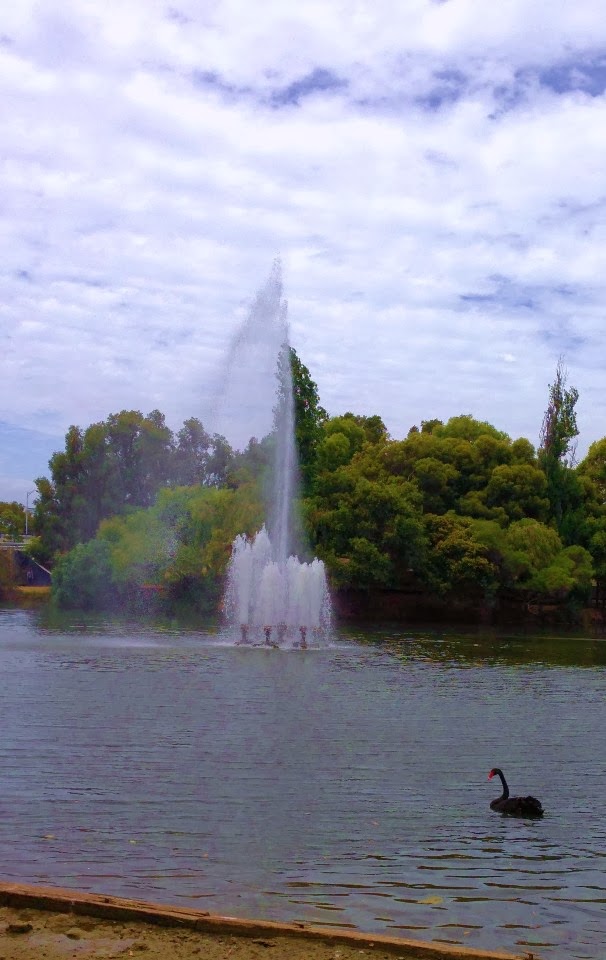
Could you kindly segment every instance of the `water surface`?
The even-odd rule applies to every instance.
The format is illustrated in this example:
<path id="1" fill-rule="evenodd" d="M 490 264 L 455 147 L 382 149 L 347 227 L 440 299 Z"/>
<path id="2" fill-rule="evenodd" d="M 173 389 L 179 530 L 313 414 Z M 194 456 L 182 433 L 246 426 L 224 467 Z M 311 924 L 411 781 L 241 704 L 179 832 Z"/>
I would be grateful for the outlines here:
<path id="1" fill-rule="evenodd" d="M 603 808 L 606 785 L 605 745 L 606 642 L 582 637 L 505 637 L 376 629 L 347 634 L 322 650 L 286 651 L 233 647 L 216 631 L 161 624 L 49 619 L 47 614 L 0 609 L 0 699 L 3 721 L 0 755 L 3 777 L 0 849 L 5 879 L 54 884 L 203 908 L 232 915 L 306 921 L 522 953 L 531 950 L 547 958 L 602 958 L 606 953 L 606 831 Z M 548 812 L 541 822 L 507 819 L 490 812 L 489 801 L 499 790 L 485 778 L 494 764 L 504 768 L 513 792 L 537 794 Z"/>

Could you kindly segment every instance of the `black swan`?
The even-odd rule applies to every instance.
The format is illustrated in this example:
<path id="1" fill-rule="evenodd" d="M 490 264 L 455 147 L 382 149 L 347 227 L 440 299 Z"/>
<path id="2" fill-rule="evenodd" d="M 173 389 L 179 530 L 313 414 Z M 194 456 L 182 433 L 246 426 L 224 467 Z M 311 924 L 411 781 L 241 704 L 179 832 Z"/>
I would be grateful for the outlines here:
<path id="1" fill-rule="evenodd" d="M 492 779 L 495 775 L 499 777 L 502 783 L 503 788 L 503 792 L 501 796 L 490 803 L 491 809 L 497 812 L 514 816 L 527 817 L 541 817 L 544 811 L 542 805 L 539 800 L 532 796 L 520 797 L 510 797 L 508 786 L 502 771 L 498 768 L 493 768 L 488 775 L 488 779 Z"/>

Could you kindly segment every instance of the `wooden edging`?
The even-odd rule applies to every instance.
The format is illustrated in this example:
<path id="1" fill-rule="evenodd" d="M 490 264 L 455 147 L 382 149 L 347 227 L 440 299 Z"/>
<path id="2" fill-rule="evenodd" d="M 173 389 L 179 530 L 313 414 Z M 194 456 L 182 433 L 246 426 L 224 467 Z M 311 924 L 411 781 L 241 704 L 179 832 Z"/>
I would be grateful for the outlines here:
<path id="1" fill-rule="evenodd" d="M 355 931 L 320 927 L 302 923 L 284 923 L 261 920 L 246 920 L 228 916 L 215 915 L 202 911 L 67 889 L 12 883 L 0 883 L 0 906 L 29 908 L 91 916 L 108 920 L 135 921 L 170 927 L 178 927 L 195 930 L 205 934 L 226 934 L 245 937 L 284 938 L 293 937 L 369 948 L 378 947 L 385 951 L 403 954 L 421 960 L 520 960 L 521 956 L 433 942 L 403 939 L 381 934 L 372 935 Z"/>

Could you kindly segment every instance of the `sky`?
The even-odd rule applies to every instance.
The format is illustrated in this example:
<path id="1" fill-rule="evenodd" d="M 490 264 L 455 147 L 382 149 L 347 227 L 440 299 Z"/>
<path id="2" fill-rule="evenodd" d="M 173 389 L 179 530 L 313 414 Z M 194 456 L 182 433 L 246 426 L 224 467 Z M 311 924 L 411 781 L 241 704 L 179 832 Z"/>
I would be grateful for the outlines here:
<path id="1" fill-rule="evenodd" d="M 467 413 L 536 444 L 558 358 L 563 356 L 570 383 L 578 389 L 579 456 L 606 433 L 605 357 L 606 21 L 601 0 L 373 0 L 250 3 L 246 0 L 22 0 L 5 6 L 0 24 L 0 244 L 0 500 L 25 500 L 73 423 L 85 427 L 123 409 L 161 410 L 174 431 L 191 415 L 207 423 L 219 369 L 276 257 L 281 257 L 291 342 L 309 369 L 328 413 L 379 414 L 396 440 L 422 421 Z"/>

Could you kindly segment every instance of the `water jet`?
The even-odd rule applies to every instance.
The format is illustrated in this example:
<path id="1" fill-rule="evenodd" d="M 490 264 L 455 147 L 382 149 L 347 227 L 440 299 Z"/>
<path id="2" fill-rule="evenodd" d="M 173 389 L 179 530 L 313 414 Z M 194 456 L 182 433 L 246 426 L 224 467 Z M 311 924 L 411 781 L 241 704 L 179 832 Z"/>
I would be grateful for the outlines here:
<path id="1" fill-rule="evenodd" d="M 286 303 L 282 296 L 281 266 L 277 261 L 267 282 L 256 296 L 249 315 L 236 339 L 239 351 L 246 356 L 248 343 L 254 354 L 260 341 L 265 345 L 265 363 L 273 372 L 273 390 L 268 393 L 273 418 L 272 431 L 273 459 L 265 524 L 252 538 L 240 533 L 234 540 L 228 569 L 224 608 L 230 630 L 241 635 L 238 643 L 245 645 L 258 643 L 269 646 L 308 648 L 308 634 L 316 644 L 331 631 L 331 607 L 324 563 L 316 557 L 308 562 L 299 558 L 304 552 L 295 519 L 298 484 L 298 468 L 295 438 L 295 412 Z"/>

